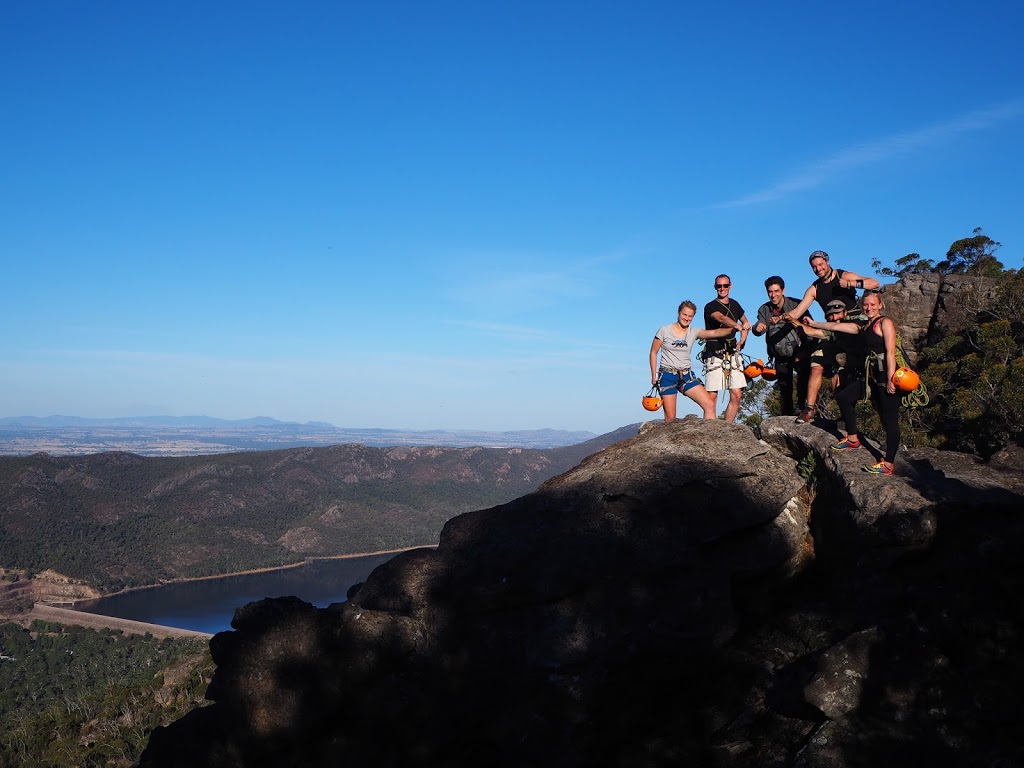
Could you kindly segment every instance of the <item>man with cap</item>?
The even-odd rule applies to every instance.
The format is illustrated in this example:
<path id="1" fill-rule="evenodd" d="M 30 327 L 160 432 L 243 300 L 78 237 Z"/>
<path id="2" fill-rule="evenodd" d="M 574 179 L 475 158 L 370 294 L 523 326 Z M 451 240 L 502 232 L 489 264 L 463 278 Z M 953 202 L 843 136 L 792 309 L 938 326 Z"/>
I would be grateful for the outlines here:
<path id="1" fill-rule="evenodd" d="M 829 306 L 836 308 L 840 302 L 846 313 L 857 305 L 856 289 L 878 290 L 881 286 L 876 279 L 831 267 L 828 254 L 820 249 L 810 253 L 808 261 L 817 278 L 806 291 L 802 300 L 795 308 L 784 315 L 785 320 L 798 322 L 813 302 L 817 301 L 824 311 L 828 321 Z M 834 347 L 829 360 L 829 343 L 819 346 L 812 358 L 806 405 L 797 417 L 797 423 L 804 424 L 812 422 L 816 414 L 816 401 L 821 386 L 825 364 L 834 367 Z"/>
<path id="2" fill-rule="evenodd" d="M 810 375 L 808 384 L 806 405 L 797 417 L 796 424 L 807 424 L 814 420 L 816 413 L 816 402 L 824 376 L 834 377 L 840 367 L 837 358 L 837 354 L 849 351 L 845 342 L 849 340 L 843 335 L 812 334 L 807 326 L 803 331 L 810 336 L 822 339 L 810 355 Z M 867 323 L 863 315 L 852 315 L 847 308 L 845 302 L 840 299 L 832 299 L 825 307 L 825 322 L 855 322 L 859 324 Z"/>

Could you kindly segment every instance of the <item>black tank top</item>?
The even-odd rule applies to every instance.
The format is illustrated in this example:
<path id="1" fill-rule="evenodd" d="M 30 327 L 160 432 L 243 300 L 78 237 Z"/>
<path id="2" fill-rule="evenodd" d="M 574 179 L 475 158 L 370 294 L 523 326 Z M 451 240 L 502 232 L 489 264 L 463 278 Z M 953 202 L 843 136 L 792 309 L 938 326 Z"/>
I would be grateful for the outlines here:
<path id="1" fill-rule="evenodd" d="M 840 288 L 839 281 L 845 271 L 835 268 L 833 279 L 826 282 L 822 277 L 813 282 L 816 287 L 816 299 L 823 311 L 831 300 L 838 299 L 844 301 L 848 310 L 856 307 L 856 288 Z"/>
<path id="2" fill-rule="evenodd" d="M 885 353 L 885 344 L 884 337 L 875 331 L 884 318 L 880 317 L 873 321 L 862 331 L 860 335 L 864 336 L 864 348 L 867 353 L 874 353 L 884 357 Z"/>
<path id="3" fill-rule="evenodd" d="M 886 354 L 884 337 L 876 332 L 884 318 L 880 317 L 869 322 L 859 335 L 863 337 L 863 348 L 866 356 L 871 354 L 875 355 L 871 376 L 873 381 L 878 384 L 884 384 L 886 380 L 885 372 L 886 368 Z"/>

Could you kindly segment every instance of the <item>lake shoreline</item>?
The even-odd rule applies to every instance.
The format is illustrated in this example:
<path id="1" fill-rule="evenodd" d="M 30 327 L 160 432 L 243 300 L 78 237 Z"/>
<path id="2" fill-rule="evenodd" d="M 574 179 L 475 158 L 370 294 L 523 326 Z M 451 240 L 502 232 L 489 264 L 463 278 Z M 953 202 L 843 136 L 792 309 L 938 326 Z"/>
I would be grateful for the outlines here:
<path id="1" fill-rule="evenodd" d="M 397 554 L 418 549 L 436 548 L 438 544 L 425 544 L 406 547 L 367 552 L 325 556 L 310 556 L 299 562 L 214 575 L 191 577 L 180 577 L 164 580 L 154 584 L 131 587 L 116 591 L 102 594 L 99 599 L 113 597 L 178 584 L 218 580 L 241 576 L 263 574 L 289 570 L 302 567 L 315 562 L 341 560 L 392 554 Z"/>
<path id="2" fill-rule="evenodd" d="M 238 575 L 181 579 L 145 589 L 136 589 L 74 604 L 74 610 L 151 624 L 214 634 L 232 629 L 234 618 L 240 608 L 264 600 L 291 596 L 320 609 L 346 602 L 352 587 L 365 581 L 374 569 L 410 548 L 402 547 L 370 554 L 309 558 L 298 566 L 252 569 Z"/>

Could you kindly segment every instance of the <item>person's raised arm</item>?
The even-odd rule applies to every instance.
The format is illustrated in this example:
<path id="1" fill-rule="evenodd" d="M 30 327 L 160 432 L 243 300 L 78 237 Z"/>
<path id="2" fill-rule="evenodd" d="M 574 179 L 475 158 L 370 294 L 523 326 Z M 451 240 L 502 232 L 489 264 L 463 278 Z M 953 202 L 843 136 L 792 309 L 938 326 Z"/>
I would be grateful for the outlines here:
<path id="1" fill-rule="evenodd" d="M 704 329 L 698 329 L 698 338 L 702 339 L 715 338 L 723 338 L 728 337 L 735 333 L 736 329 L 734 328 L 723 328 L 714 330 Z"/>
<path id="2" fill-rule="evenodd" d="M 815 321 L 808 316 L 805 316 L 802 321 L 806 333 L 810 329 L 816 329 L 826 331 L 838 332 L 855 335 L 861 331 L 861 327 L 857 323 L 845 321 L 836 322 L 822 321 Z M 824 338 L 816 334 L 810 334 L 818 338 Z"/>
<path id="3" fill-rule="evenodd" d="M 749 323 L 746 321 L 745 314 L 741 320 L 736 320 L 720 311 L 716 311 L 711 313 L 710 317 L 723 325 L 728 326 L 730 332 L 740 331 L 744 331 L 749 328 Z"/>
<path id="4" fill-rule="evenodd" d="M 816 287 L 813 283 L 805 292 L 803 297 L 797 306 L 782 315 L 782 319 L 788 321 L 798 321 L 808 310 L 816 298 Z"/>
<path id="5" fill-rule="evenodd" d="M 839 287 L 869 290 L 877 290 L 881 287 L 877 279 L 869 277 L 864 277 L 852 272 L 844 271 L 839 280 Z"/>

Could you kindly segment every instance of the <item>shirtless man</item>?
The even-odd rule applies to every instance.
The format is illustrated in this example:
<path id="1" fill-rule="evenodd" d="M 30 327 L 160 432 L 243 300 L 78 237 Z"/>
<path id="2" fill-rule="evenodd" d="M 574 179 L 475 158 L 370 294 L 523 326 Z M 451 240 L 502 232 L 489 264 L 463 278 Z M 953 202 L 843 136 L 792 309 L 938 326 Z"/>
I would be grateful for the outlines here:
<path id="1" fill-rule="evenodd" d="M 816 249 L 809 257 L 809 263 L 817 278 L 805 292 L 803 299 L 796 307 L 783 315 L 786 321 L 797 322 L 816 300 L 823 310 L 834 300 L 842 300 L 849 311 L 857 305 L 856 293 L 857 289 L 878 290 L 881 286 L 876 279 L 831 267 L 828 253 Z M 816 402 L 822 382 L 825 367 L 833 364 L 834 360 L 829 360 L 828 344 L 819 346 L 812 356 L 806 404 L 797 417 L 797 424 L 808 424 L 816 417 Z"/>

